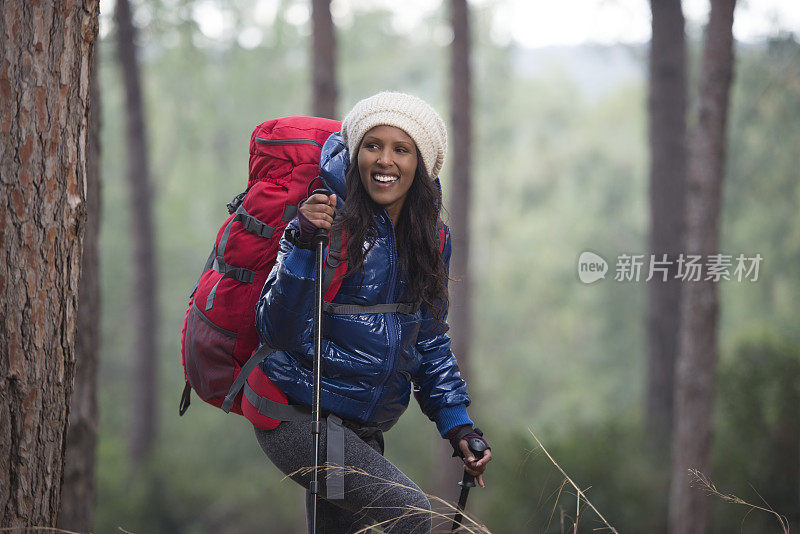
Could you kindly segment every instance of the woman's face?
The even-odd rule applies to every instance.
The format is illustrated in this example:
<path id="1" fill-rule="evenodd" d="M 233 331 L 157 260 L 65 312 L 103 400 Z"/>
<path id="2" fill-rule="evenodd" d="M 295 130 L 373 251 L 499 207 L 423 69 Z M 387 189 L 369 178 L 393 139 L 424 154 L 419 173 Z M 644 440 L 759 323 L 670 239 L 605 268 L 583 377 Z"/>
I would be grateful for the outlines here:
<path id="1" fill-rule="evenodd" d="M 417 150 L 413 139 L 404 131 L 394 126 L 380 125 L 369 130 L 365 135 L 359 148 L 357 162 L 362 184 L 372 200 L 384 208 L 394 224 L 396 224 L 410 187 L 413 182 L 417 165 Z"/>

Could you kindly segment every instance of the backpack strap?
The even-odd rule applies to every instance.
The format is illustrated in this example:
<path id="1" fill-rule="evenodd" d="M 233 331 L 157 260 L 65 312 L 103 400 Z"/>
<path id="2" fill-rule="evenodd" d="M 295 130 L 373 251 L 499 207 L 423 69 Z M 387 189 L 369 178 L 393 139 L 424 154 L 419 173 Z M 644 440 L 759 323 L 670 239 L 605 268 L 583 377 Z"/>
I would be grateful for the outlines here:
<path id="1" fill-rule="evenodd" d="M 289 222 L 293 220 L 297 215 L 298 209 L 297 205 L 285 205 L 281 221 L 285 222 Z"/>
<path id="2" fill-rule="evenodd" d="M 258 411 L 262 415 L 280 421 L 300 421 L 308 418 L 308 411 L 297 405 L 284 404 L 261 396 L 253 390 L 249 384 L 245 381 L 243 394 L 247 399 Z"/>
<path id="3" fill-rule="evenodd" d="M 340 289 L 344 276 L 347 271 L 348 265 L 345 252 L 346 250 L 346 237 L 344 233 L 344 229 L 340 228 L 331 233 L 330 238 L 327 257 L 323 266 L 323 293 L 324 297 L 323 301 L 331 302 Z"/>
<path id="4" fill-rule="evenodd" d="M 242 283 L 251 284 L 255 277 L 255 272 L 249 269 L 231 266 L 225 263 L 224 258 L 225 249 L 229 240 L 233 222 L 239 221 L 245 230 L 260 237 L 268 239 L 273 236 L 275 229 L 248 213 L 241 202 L 228 222 L 219 243 L 212 251 L 213 260 L 210 256 L 211 266 L 207 264 L 205 271 L 211 268 L 223 275 L 214 286 L 207 297 L 205 311 L 209 311 L 213 307 L 217 288 L 222 279 L 233 278 Z"/>
<path id="5" fill-rule="evenodd" d="M 202 278 L 202 274 L 212 268 L 216 254 L 215 249 L 212 248 L 212 250 L 202 271 L 200 276 L 194 286 L 189 296 L 190 300 L 194 296 L 199 286 L 201 278 Z"/>
<path id="6" fill-rule="evenodd" d="M 390 313 L 415 314 L 421 306 L 421 302 L 409 303 L 392 303 L 372 305 L 352 305 L 338 304 L 327 302 L 323 302 L 323 312 L 331 314 L 365 314 Z"/>
<path id="7" fill-rule="evenodd" d="M 422 302 L 408 303 L 398 303 L 382 304 L 369 306 L 336 304 L 332 302 L 341 286 L 343 278 L 347 271 L 347 260 L 345 256 L 346 237 L 342 228 L 331 233 L 328 253 L 323 269 L 323 311 L 330 314 L 396 313 L 413 314 L 419 310 Z M 439 249 L 440 255 L 444 250 L 446 237 L 445 226 L 442 220 L 438 218 L 437 227 L 440 243 Z"/>
<path id="8" fill-rule="evenodd" d="M 275 231 L 275 228 L 264 223 L 257 218 L 249 214 L 242 204 L 237 208 L 235 217 L 230 221 L 232 222 L 237 220 L 241 222 L 245 230 L 256 235 L 267 239 L 271 238 Z M 226 231 L 230 229 L 227 227 Z"/>
<path id="9" fill-rule="evenodd" d="M 264 360 L 276 350 L 272 347 L 262 344 L 241 368 L 221 406 L 222 410 L 229 413 L 239 392 L 244 388 L 244 394 L 250 403 L 257 408 L 259 413 L 276 420 L 288 421 L 297 420 L 307 417 L 307 413 L 300 408 L 292 405 L 283 404 L 259 395 L 248 385 L 246 381 L 251 372 Z"/>

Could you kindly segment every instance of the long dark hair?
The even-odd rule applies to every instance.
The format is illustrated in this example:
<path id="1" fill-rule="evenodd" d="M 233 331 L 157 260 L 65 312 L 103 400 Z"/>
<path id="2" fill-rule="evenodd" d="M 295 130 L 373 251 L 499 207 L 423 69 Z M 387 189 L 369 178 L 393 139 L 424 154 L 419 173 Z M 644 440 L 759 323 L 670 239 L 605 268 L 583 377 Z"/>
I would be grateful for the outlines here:
<path id="1" fill-rule="evenodd" d="M 429 176 L 420 153 L 417 148 L 417 165 L 414 178 L 407 195 L 395 228 L 397 248 L 401 268 L 407 284 L 406 292 L 401 298 L 407 302 L 420 302 L 431 310 L 433 317 L 442 323 L 448 305 L 447 276 L 440 249 L 440 240 L 438 234 L 438 221 L 441 196 L 438 188 Z M 333 225 L 335 229 L 344 229 L 347 235 L 347 250 L 348 270 L 345 277 L 358 273 L 363 268 L 365 252 L 364 243 L 368 243 L 367 250 L 378 234 L 374 214 L 382 209 L 380 205 L 376 204 L 363 187 L 357 161 L 353 161 L 345 176 L 347 197 L 344 207 L 337 215 Z"/>

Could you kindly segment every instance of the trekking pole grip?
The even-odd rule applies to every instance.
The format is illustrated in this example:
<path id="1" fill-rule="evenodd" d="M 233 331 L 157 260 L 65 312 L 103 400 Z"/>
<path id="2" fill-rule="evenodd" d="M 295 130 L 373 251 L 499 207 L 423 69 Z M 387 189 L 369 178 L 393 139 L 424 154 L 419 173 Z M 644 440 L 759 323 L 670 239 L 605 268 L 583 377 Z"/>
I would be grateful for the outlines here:
<path id="1" fill-rule="evenodd" d="M 451 532 L 457 532 L 462 525 L 461 524 L 470 488 L 476 487 L 475 477 L 467 472 L 465 468 L 462 479 L 458 484 L 461 488 L 459 499 L 456 512 L 451 528 Z M 487 448 L 485 442 L 480 438 L 468 438 L 467 443 L 470 450 L 475 456 L 476 460 L 480 460 L 484 455 Z"/>
<path id="2" fill-rule="evenodd" d="M 328 245 L 328 230 L 321 228 L 317 228 L 312 238 L 312 243 L 317 244 L 322 243 L 323 247 Z M 311 195 L 318 194 L 322 194 L 329 197 L 331 193 L 328 189 L 320 188 L 313 191 Z"/>
<path id="3" fill-rule="evenodd" d="M 467 440 L 469 449 L 475 454 L 477 460 L 480 460 L 484 455 L 487 448 L 485 441 L 481 439 L 472 437 Z"/>
<path id="4" fill-rule="evenodd" d="M 487 446 L 483 440 L 476 438 L 469 438 L 467 441 L 470 451 L 475 455 L 476 461 L 478 461 L 483 458 Z M 463 487 L 475 487 L 475 476 L 472 475 L 464 471 L 464 476 L 462 480 L 459 484 Z"/>

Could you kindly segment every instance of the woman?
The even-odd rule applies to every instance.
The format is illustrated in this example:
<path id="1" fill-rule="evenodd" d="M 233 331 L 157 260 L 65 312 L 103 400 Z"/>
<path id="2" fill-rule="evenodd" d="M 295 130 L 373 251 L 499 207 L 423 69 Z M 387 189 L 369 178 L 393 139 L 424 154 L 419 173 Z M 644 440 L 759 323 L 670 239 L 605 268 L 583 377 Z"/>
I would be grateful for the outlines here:
<path id="1" fill-rule="evenodd" d="M 467 448 L 467 438 L 481 438 L 474 430 L 466 408 L 470 402 L 447 336 L 447 266 L 450 255 L 449 230 L 439 231 L 440 191 L 438 177 L 447 147 L 444 122 L 430 106 L 418 98 L 400 93 L 383 92 L 359 102 L 343 120 L 341 134 L 333 134 L 322 149 L 320 174 L 331 195 L 314 194 L 300 206 L 298 217 L 286 230 L 276 265 L 265 284 L 255 317 L 262 342 L 279 349 L 260 365 L 293 404 L 310 405 L 312 398 L 314 255 L 308 244 L 319 227 L 347 237 L 342 253 L 349 264 L 333 303 L 362 306 L 404 303 L 403 311 L 376 313 L 361 307 L 357 313 L 326 313 L 323 322 L 323 367 L 320 396 L 323 413 L 330 416 L 323 427 L 321 459 L 326 457 L 327 434 L 343 433 L 345 469 L 321 477 L 323 486 L 318 511 L 320 532 L 351 532 L 377 522 L 394 532 L 430 532 L 431 524 L 430 503 L 417 486 L 383 456 L 383 432 L 389 429 L 408 406 L 412 382 L 419 405 L 463 459 L 466 468 L 483 485 L 482 474 L 491 458 L 490 450 L 479 460 Z M 313 464 L 313 439 L 308 422 L 283 422 L 274 431 L 255 430 L 259 443 L 274 464 L 306 488 L 313 474 L 301 469 Z M 343 474 L 343 495 L 330 495 Z"/>

